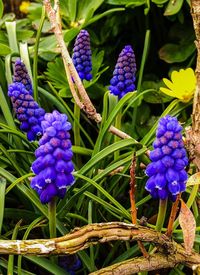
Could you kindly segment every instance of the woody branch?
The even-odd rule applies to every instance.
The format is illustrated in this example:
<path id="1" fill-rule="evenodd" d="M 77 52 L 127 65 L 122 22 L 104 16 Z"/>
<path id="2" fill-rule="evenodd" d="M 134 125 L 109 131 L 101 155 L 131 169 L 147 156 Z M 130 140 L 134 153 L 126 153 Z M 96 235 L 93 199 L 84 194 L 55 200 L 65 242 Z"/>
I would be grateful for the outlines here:
<path id="1" fill-rule="evenodd" d="M 124 241 L 142 241 L 154 243 L 158 248 L 159 252 L 150 256 L 149 258 L 141 257 L 122 262 L 95 272 L 92 274 L 119 274 L 126 270 L 126 274 L 132 274 L 136 272 L 148 270 L 155 270 L 161 268 L 172 267 L 179 263 L 183 263 L 193 269 L 197 268 L 200 264 L 200 255 L 194 252 L 192 254 L 188 255 L 183 247 L 170 239 L 165 235 L 143 226 L 136 225 L 119 222 L 111 222 L 109 223 L 90 224 L 81 228 L 75 229 L 70 233 L 62 237 L 50 239 L 20 240 L 0 240 L 0 254 L 27 255 L 44 255 L 42 256 L 56 255 L 73 254 L 81 250 L 88 248 L 89 246 L 107 242 L 119 240 Z"/>

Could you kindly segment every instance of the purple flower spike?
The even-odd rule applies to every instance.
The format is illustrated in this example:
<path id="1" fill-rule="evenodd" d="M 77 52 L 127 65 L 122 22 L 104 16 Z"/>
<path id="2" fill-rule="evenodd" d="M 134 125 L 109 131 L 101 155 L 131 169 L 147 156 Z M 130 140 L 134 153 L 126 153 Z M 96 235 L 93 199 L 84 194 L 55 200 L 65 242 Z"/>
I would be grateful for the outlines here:
<path id="1" fill-rule="evenodd" d="M 25 87 L 29 94 L 33 95 L 33 90 L 31 80 L 25 65 L 20 59 L 17 59 L 15 63 L 14 70 L 14 75 L 13 82 L 15 82 L 22 83 Z"/>
<path id="2" fill-rule="evenodd" d="M 89 33 L 85 30 L 81 30 L 76 39 L 75 44 L 73 50 L 72 60 L 75 67 L 78 73 L 80 78 L 89 81 L 92 79 L 92 73 L 91 75 L 92 68 L 91 55 L 90 42 L 90 38 Z"/>
<path id="3" fill-rule="evenodd" d="M 134 52 L 131 46 L 127 44 L 121 52 L 118 58 L 117 63 L 114 70 L 112 80 L 111 78 L 110 84 L 111 84 L 109 88 L 110 92 L 116 96 L 120 99 L 126 94 L 135 90 L 135 79 L 136 65 Z"/>
<path id="4" fill-rule="evenodd" d="M 168 115 L 160 119 L 157 130 L 156 135 L 156 139 L 153 144 L 154 149 L 150 153 L 150 159 L 152 162 L 148 165 L 146 169 L 146 173 L 149 178 L 146 183 L 145 189 L 149 192 L 153 198 L 165 199 L 169 196 L 172 201 L 175 201 L 178 194 L 182 192 L 186 189 L 187 174 L 184 167 L 188 164 L 188 159 L 184 147 L 181 132 L 182 128 L 176 118 Z"/>
<path id="5" fill-rule="evenodd" d="M 25 132 L 27 133 L 27 137 L 29 141 L 31 141 L 35 140 L 38 136 L 42 135 L 41 121 L 43 120 L 45 112 L 34 100 L 32 96 L 22 83 L 14 82 L 13 84 L 9 85 L 8 92 L 8 94 L 11 99 L 14 110 L 17 116 L 17 119 L 21 122 L 20 129 Z"/>
<path id="6" fill-rule="evenodd" d="M 41 124 L 43 132 L 43 135 L 39 142 L 40 147 L 36 150 L 35 155 L 37 159 L 33 163 L 31 169 L 36 175 L 31 182 L 31 187 L 39 193 L 40 199 L 43 204 L 47 203 L 51 201 L 53 197 L 57 196 L 63 198 L 65 195 L 67 187 L 71 186 L 74 182 L 74 178 L 72 174 L 74 167 L 72 160 L 73 154 L 71 148 L 72 145 L 70 139 L 70 135 L 68 131 L 71 129 L 71 124 L 68 122 L 66 114 L 61 114 L 57 111 L 53 111 L 53 113 L 49 113 L 45 114 L 44 119 Z"/>

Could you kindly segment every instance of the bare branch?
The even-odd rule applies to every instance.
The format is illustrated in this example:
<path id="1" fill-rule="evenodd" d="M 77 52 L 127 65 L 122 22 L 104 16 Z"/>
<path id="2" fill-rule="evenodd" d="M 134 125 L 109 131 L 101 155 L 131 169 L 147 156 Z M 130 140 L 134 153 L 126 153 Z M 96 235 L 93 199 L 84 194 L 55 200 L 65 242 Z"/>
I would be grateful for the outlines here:
<path id="1" fill-rule="evenodd" d="M 197 56 L 196 71 L 195 71 L 197 79 L 197 83 L 193 102 L 192 123 L 192 127 L 188 128 L 186 132 L 186 142 L 187 148 L 190 154 L 191 159 L 200 171 L 200 147 L 199 143 L 200 135 L 200 5 L 199 0 L 192 0 L 191 3 L 191 14 L 193 19 L 193 23 L 196 36 L 196 40 L 195 43 L 197 50 Z"/>
<path id="2" fill-rule="evenodd" d="M 79 251 L 87 248 L 92 245 L 118 240 L 125 241 L 139 241 L 152 242 L 158 247 L 159 253 L 154 254 L 147 258 L 143 257 L 136 258 L 123 262 L 118 263 L 114 265 L 92 273 L 93 275 L 102 274 L 133 274 L 141 271 L 154 270 L 162 268 L 173 267 L 179 263 L 183 263 L 193 269 L 197 269 L 200 265 L 200 255 L 194 252 L 190 255 L 188 255 L 185 249 L 180 245 L 171 240 L 165 235 L 143 226 L 136 225 L 119 222 L 111 222 L 109 223 L 90 224 L 80 228 L 74 229 L 72 232 L 62 237 L 50 239 L 20 240 L 0 240 L 0 254 L 35 255 L 44 255 L 42 256 L 56 255 L 73 254 Z"/>
<path id="3" fill-rule="evenodd" d="M 175 267 L 178 263 L 184 263 L 193 270 L 197 270 L 199 268 L 200 262 L 200 256 L 197 254 L 193 255 L 192 257 L 188 257 L 186 253 L 184 252 L 182 247 L 178 244 L 176 253 L 172 255 L 168 255 L 159 253 L 154 254 L 149 256 L 149 258 L 141 257 L 134 258 L 123 262 L 118 263 L 91 273 L 89 274 L 92 275 L 114 275 L 123 274 L 130 275 L 135 274 L 139 272 L 149 271 L 162 269 L 167 268 L 171 268 Z"/>
<path id="4" fill-rule="evenodd" d="M 136 241 L 140 240 L 154 243 L 160 246 L 164 246 L 169 253 L 173 251 L 173 245 L 169 238 L 162 234 L 146 227 L 130 224 L 119 222 L 112 222 L 108 223 L 91 224 L 74 230 L 70 233 L 62 237 L 52 239 L 48 240 L 43 239 L 33 240 L 0 240 L 0 254 L 24 254 L 29 255 L 33 254 L 42 255 L 69 254 L 73 254 L 79 251 L 88 248 L 91 244 L 103 243 L 118 240 L 129 241 Z"/>

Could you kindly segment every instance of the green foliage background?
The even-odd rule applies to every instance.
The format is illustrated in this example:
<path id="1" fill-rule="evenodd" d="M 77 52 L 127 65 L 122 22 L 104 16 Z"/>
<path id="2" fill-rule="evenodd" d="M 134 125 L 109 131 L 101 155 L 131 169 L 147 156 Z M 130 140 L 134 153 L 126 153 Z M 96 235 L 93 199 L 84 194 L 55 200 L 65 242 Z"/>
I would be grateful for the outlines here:
<path id="1" fill-rule="evenodd" d="M 150 148 L 154 138 L 158 119 L 167 114 L 178 116 L 184 127 L 190 125 L 191 103 L 184 104 L 160 93 L 159 88 L 162 84 L 162 77 L 169 77 L 171 70 L 195 66 L 196 52 L 194 42 L 195 37 L 190 12 L 190 0 L 80 0 L 60 0 L 64 39 L 71 53 L 75 38 L 81 29 L 87 29 L 91 37 L 93 68 L 93 81 L 83 83 L 91 99 L 103 119 L 101 125 L 97 125 L 77 110 L 71 95 L 57 44 L 49 23 L 42 10 L 42 1 L 31 1 L 28 14 L 21 19 L 17 18 L 13 13 L 3 13 L 3 4 L 0 0 L 0 105 L 1 109 L 0 118 L 0 230 L 2 239 L 49 238 L 47 206 L 41 204 L 37 195 L 30 187 L 30 179 L 32 175 L 30 168 L 38 142 L 30 143 L 19 129 L 19 122 L 15 119 L 7 93 L 7 86 L 12 82 L 13 62 L 20 55 L 28 68 L 34 84 L 34 93 L 41 106 L 50 112 L 54 109 L 66 114 L 73 125 L 72 134 L 76 182 L 68 191 L 64 199 L 57 202 L 57 236 L 65 234 L 75 227 L 79 227 L 94 222 L 124 221 L 131 222 L 129 195 L 129 168 L 134 151 L 137 157 L 137 190 L 136 199 L 138 210 L 138 218 L 147 217 L 147 225 L 154 229 L 159 202 L 152 200 L 144 188 L 146 178 L 144 171 L 140 169 L 140 163 L 148 164 L 149 160 L 143 153 Z M 125 242 L 117 242 L 110 244 L 99 245 L 78 253 L 83 265 L 75 274 L 86 274 L 100 268 L 140 255 L 138 244 Z M 137 63 L 137 93 L 130 93 L 118 102 L 108 92 L 108 87 L 117 58 L 123 47 L 128 44 L 133 45 Z M 0 256 L 0 270 L 2 274 L 69 274 L 62 267 L 48 259 L 23 256 Z M 198 186 L 188 187 L 183 198 L 192 209 L 197 222 L 197 230 L 195 249 L 199 252 L 199 217 L 196 199 L 198 195 Z M 108 132 L 110 125 L 116 123 L 116 118 L 122 116 L 121 125 L 117 125 L 133 138 L 126 140 L 119 140 Z M 186 269 L 182 265 L 170 270 L 168 274 L 188 274 Z M 177 221 L 173 236 L 175 240 L 182 241 L 182 234 Z M 123 168 L 114 175 L 109 174 L 119 167 Z M 163 230 L 165 232 L 167 223 L 166 219 Z M 171 204 L 169 203 L 167 213 L 169 214 Z"/>

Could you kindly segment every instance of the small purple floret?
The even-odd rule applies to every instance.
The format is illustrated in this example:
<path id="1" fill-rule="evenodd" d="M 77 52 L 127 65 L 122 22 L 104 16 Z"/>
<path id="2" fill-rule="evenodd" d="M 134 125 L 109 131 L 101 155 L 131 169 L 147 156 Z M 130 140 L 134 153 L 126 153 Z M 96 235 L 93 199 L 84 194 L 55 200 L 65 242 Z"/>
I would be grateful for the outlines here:
<path id="1" fill-rule="evenodd" d="M 33 90 L 31 80 L 25 65 L 22 61 L 21 59 L 17 59 L 15 63 L 14 69 L 14 73 L 13 82 L 20 83 L 22 83 L 25 87 L 25 89 L 30 93 L 28 94 L 33 95 Z"/>
<path id="2" fill-rule="evenodd" d="M 17 119 L 21 122 L 20 129 L 25 132 L 27 133 L 27 137 L 29 141 L 32 141 L 37 139 L 37 137 L 42 135 L 43 131 L 42 132 L 41 121 L 43 120 L 45 112 L 37 103 L 32 96 L 29 91 L 27 91 L 25 87 L 22 83 L 15 82 L 10 85 L 9 86 L 8 91 L 8 95 L 11 99 L 14 110 L 17 116 Z"/>
<path id="3" fill-rule="evenodd" d="M 61 114 L 57 111 L 53 111 L 53 113 L 49 113 L 45 114 L 44 119 L 41 124 L 43 133 L 44 133 L 42 137 L 39 141 L 40 147 L 36 150 L 35 155 L 37 159 L 33 163 L 31 169 L 36 175 L 31 182 L 31 187 L 39 193 L 40 199 L 42 203 L 48 203 L 56 196 L 63 198 L 65 195 L 67 187 L 71 186 L 74 181 L 74 177 L 72 174 L 74 167 L 72 160 L 73 154 L 71 149 L 72 145 L 70 139 L 70 135 L 68 131 L 71 129 L 71 124 L 69 123 L 65 114 Z M 63 146 L 63 144 L 67 144 L 67 146 Z"/>
<path id="4" fill-rule="evenodd" d="M 153 198 L 165 199 L 169 197 L 174 201 L 179 193 L 185 191 L 186 187 L 186 182 L 188 177 L 185 168 L 188 164 L 188 160 L 185 148 L 183 142 L 181 132 L 182 128 L 177 119 L 168 115 L 160 119 L 157 130 L 156 135 L 156 139 L 153 144 L 153 149 L 150 153 L 150 159 L 152 162 L 148 165 L 146 169 L 146 173 L 149 178 L 146 183 L 145 189 L 149 192 Z"/>
<path id="5" fill-rule="evenodd" d="M 92 67 L 91 55 L 90 42 L 90 38 L 89 33 L 85 30 L 81 30 L 76 39 L 75 44 L 73 50 L 72 60 L 75 67 L 78 73 L 80 78 L 89 81 L 92 79 L 92 73 L 91 75 Z"/>
<path id="6" fill-rule="evenodd" d="M 110 92 L 116 96 L 118 96 L 119 99 L 129 92 L 133 92 L 135 89 L 135 79 L 136 65 L 134 52 L 131 46 L 127 44 L 121 52 L 118 58 L 117 63 L 114 70 L 112 79 L 111 79 L 109 88 Z"/>

